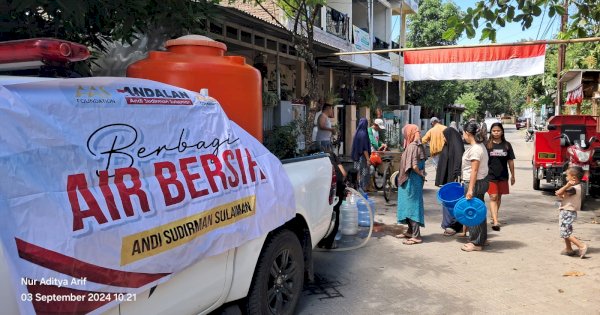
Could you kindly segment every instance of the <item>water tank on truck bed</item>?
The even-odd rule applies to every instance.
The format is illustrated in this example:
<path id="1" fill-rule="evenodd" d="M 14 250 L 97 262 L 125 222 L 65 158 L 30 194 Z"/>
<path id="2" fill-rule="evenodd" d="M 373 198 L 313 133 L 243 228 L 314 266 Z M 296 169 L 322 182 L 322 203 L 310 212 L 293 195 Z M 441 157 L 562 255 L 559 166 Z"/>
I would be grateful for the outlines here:
<path id="1" fill-rule="evenodd" d="M 173 85 L 197 92 L 204 88 L 208 88 L 210 96 L 217 99 L 227 114 L 229 118 L 262 142 L 262 100 L 260 71 L 247 64 L 244 56 L 224 56 L 228 46 L 201 35 L 187 35 L 165 43 L 167 51 L 151 51 L 147 58 L 134 63 L 127 68 L 127 76 L 148 79 Z"/>

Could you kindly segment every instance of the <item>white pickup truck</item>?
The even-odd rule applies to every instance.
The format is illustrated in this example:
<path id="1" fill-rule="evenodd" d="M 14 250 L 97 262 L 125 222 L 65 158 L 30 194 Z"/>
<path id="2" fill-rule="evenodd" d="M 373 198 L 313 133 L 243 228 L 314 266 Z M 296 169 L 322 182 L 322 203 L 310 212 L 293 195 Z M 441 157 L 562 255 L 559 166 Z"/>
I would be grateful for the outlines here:
<path id="1" fill-rule="evenodd" d="M 165 198 L 165 203 L 170 204 L 165 196 L 170 195 L 172 203 L 176 198 L 178 183 L 171 181 L 172 188 L 158 180 L 164 190 L 147 188 L 152 185 L 152 178 L 160 178 L 164 181 L 173 180 L 173 173 L 158 171 L 149 179 L 142 176 L 142 184 L 137 186 L 135 174 L 128 171 L 131 178 L 118 183 L 119 171 L 115 168 L 115 177 L 104 177 L 108 181 L 115 180 L 114 185 L 103 183 L 103 171 L 96 168 L 87 161 L 77 161 L 84 164 L 71 171 L 67 165 L 64 170 L 55 172 L 53 167 L 60 168 L 75 158 L 68 153 L 60 151 L 58 155 L 52 156 L 46 161 L 30 161 L 31 156 L 39 158 L 45 155 L 34 154 L 30 155 L 32 151 L 46 152 L 43 144 L 49 143 L 51 148 L 63 139 L 53 139 L 54 134 L 68 134 L 64 139 L 75 141 L 88 129 L 84 127 L 72 133 L 69 127 L 78 128 L 83 125 L 109 126 L 113 121 L 108 120 L 99 112 L 85 112 L 85 124 L 72 117 L 69 109 L 81 107 L 83 102 L 76 98 L 60 107 L 55 104 L 65 100 L 53 101 L 55 94 L 47 100 L 47 104 L 39 102 L 26 109 L 18 106 L 28 102 L 28 88 L 37 79 L 0 77 L 0 114 L 10 120 L 8 124 L 1 127 L 0 148 L 0 170 L 3 174 L 0 184 L 0 230 L 4 229 L 0 244 L 0 279 L 4 279 L 0 285 L 0 304 L 2 308 L 1 314 L 38 313 L 52 312 L 56 314 L 66 313 L 119 314 L 207 314 L 228 302 L 238 302 L 250 314 L 293 314 L 302 290 L 305 278 L 311 279 L 313 275 L 312 264 L 312 250 L 320 240 L 329 234 L 333 228 L 332 215 L 335 196 L 335 174 L 329 158 L 324 154 L 286 160 L 282 164 L 272 166 L 264 165 L 265 161 L 277 164 L 275 157 L 257 157 L 267 151 L 255 140 L 247 140 L 246 153 L 254 158 L 260 171 L 256 175 L 273 175 L 265 168 L 282 169 L 285 174 L 279 174 L 284 179 L 290 179 L 282 189 L 290 188 L 294 191 L 280 191 L 278 187 L 270 187 L 270 194 L 258 192 L 263 182 L 258 182 L 250 192 L 256 199 L 255 204 L 249 206 L 251 211 L 262 212 L 263 217 L 277 214 L 281 209 L 261 209 L 261 205 L 291 203 L 293 212 L 286 221 L 271 227 L 252 237 L 246 237 L 245 233 L 261 224 L 260 219 L 245 226 L 240 225 L 253 219 L 240 214 L 242 210 L 237 211 L 241 219 L 232 221 L 229 225 L 215 226 L 213 230 L 207 229 L 207 233 L 197 236 L 182 237 L 187 244 L 168 247 L 140 258 L 123 258 L 127 253 L 124 245 L 116 244 L 118 251 L 103 248 L 99 242 L 87 244 L 85 248 L 77 247 L 76 243 L 99 234 L 108 239 L 118 234 L 115 239 L 125 244 L 129 238 L 139 234 L 122 235 L 121 230 L 132 222 L 137 225 L 146 220 L 143 233 L 164 227 L 151 236 L 159 238 L 160 244 L 152 246 L 150 234 L 144 234 L 148 243 L 141 251 L 151 252 L 159 246 L 174 240 L 174 234 L 168 234 L 168 228 L 172 226 L 173 219 L 182 220 L 190 217 L 175 216 L 174 212 L 187 211 L 193 215 L 204 212 L 188 209 L 198 204 L 188 195 L 194 192 L 192 180 L 188 181 L 188 189 L 185 193 L 185 202 L 172 208 L 166 207 L 168 217 L 162 217 L 163 213 L 153 209 L 145 210 L 143 198 L 146 193 L 151 209 Z M 149 87 L 163 91 L 176 91 L 175 87 L 160 83 L 136 79 L 116 78 L 95 79 L 57 79 L 37 83 L 41 91 L 47 91 L 53 87 L 59 87 L 68 101 L 69 89 L 75 91 L 82 86 L 94 87 L 107 94 L 102 102 L 95 99 L 95 104 L 103 103 L 110 107 L 113 99 L 118 103 L 128 102 L 126 95 L 116 95 L 114 86 L 139 86 L 141 81 L 149 82 Z M 143 116 L 144 124 L 158 129 L 137 138 L 137 132 L 142 133 L 140 128 L 135 129 L 136 139 L 145 141 L 151 135 L 169 134 L 175 128 L 172 123 L 177 122 L 177 114 L 167 119 L 162 115 L 149 112 Z M 163 272 L 169 276 L 144 282 L 134 288 L 122 283 L 130 283 L 128 277 L 139 279 L 146 275 L 159 273 L 164 266 L 163 260 L 145 267 L 139 263 L 153 258 L 167 255 L 173 265 L 180 261 L 183 267 L 177 267 L 172 274 L 166 267 Z M 77 180 L 89 180 L 91 186 L 82 188 L 80 181 L 72 186 L 67 185 L 67 191 L 62 192 L 53 187 L 49 180 L 68 172 L 83 170 Z M 220 185 L 221 191 L 205 201 L 209 205 L 218 205 L 216 209 L 242 195 L 244 187 L 240 188 L 231 193 L 223 193 L 223 186 L 228 187 L 224 176 L 221 184 L 209 181 L 211 185 Z M 124 145 L 116 149 L 117 135 L 110 150 L 102 151 L 98 148 L 95 153 L 104 157 L 98 163 L 106 166 L 107 172 L 112 158 L 113 168 L 128 161 L 120 161 L 113 156 L 120 155 L 122 159 L 126 154 Z M 173 98 L 184 98 L 195 99 L 193 107 L 211 104 L 206 98 L 189 91 L 182 92 L 179 88 L 178 92 L 169 92 Z M 129 210 L 140 208 L 139 213 L 132 216 L 132 220 L 105 227 L 102 218 L 110 220 L 120 216 L 129 216 L 125 199 L 129 199 Z M 43 214 L 37 214 L 34 199 L 41 194 L 49 194 L 48 201 L 42 198 L 45 213 L 57 213 L 42 219 Z M 110 202 L 96 207 L 99 212 L 90 214 L 94 207 L 90 199 L 96 197 L 100 200 L 99 195 L 113 198 L 113 204 L 119 204 L 111 209 Z M 177 147 L 179 153 L 195 153 L 193 149 L 206 148 L 199 144 L 194 147 L 182 144 L 183 129 Z M 88 153 L 94 154 L 93 145 L 99 143 L 107 144 L 105 139 L 91 137 L 101 132 L 95 132 L 87 138 Z M 62 215 L 60 209 L 53 208 L 55 199 L 60 203 L 71 204 L 72 209 L 62 211 L 68 212 L 65 221 L 55 217 Z M 186 132 L 184 140 L 197 138 L 208 132 L 190 127 Z M 118 107 L 112 109 L 112 117 L 130 117 L 135 110 L 125 108 L 121 111 Z M 132 167 L 124 168 L 130 170 L 138 165 L 145 165 L 143 161 L 133 161 L 132 152 L 128 151 Z M 32 184 L 31 193 L 25 198 L 19 194 L 23 187 Z M 206 173 L 200 173 L 209 177 L 212 171 L 213 181 L 220 176 L 214 174 L 219 170 L 209 169 L 204 165 Z M 176 170 L 186 179 L 193 178 L 190 169 Z M 103 262 L 120 261 L 121 268 L 108 268 Z M 137 148 L 137 158 L 148 157 L 144 154 L 149 147 Z M 73 203 L 81 206 L 80 212 L 71 219 L 71 210 L 76 213 Z M 204 239 L 220 230 L 226 231 L 218 237 Z M 204 242 L 218 243 L 220 251 L 208 246 Z M 228 247 L 228 236 L 240 242 Z M 220 157 L 233 170 L 227 159 L 228 155 L 224 152 Z M 89 266 L 94 270 L 88 277 L 82 276 Z M 231 122 L 233 132 L 244 133 Z M 196 180 L 196 190 L 202 184 L 207 180 Z M 83 211 L 83 198 L 90 208 Z M 17 267 L 21 260 L 27 260 L 23 267 Z M 50 249 L 49 244 L 59 244 L 49 251 L 43 244 Z M 209 164 L 214 165 L 219 164 L 216 157 Z M 227 210 L 227 220 L 231 217 L 232 210 Z M 64 223 L 68 233 L 60 231 Z M 291 195 L 293 200 L 276 200 L 280 198 L 289 198 Z M 58 144 L 58 150 L 64 149 L 64 144 Z M 40 275 L 46 278 L 46 282 L 40 282 Z M 73 194 L 73 199 L 70 191 L 78 191 L 80 195 Z M 98 261 L 90 261 L 90 257 L 98 257 Z M 156 156 L 165 152 L 157 149 Z M 190 233 L 198 232 L 198 225 L 194 231 L 193 227 Z M 32 238 L 29 243 L 23 239 L 28 237 Z M 168 143 L 161 148 L 169 150 Z M 62 193 L 66 196 L 51 197 Z M 33 139 L 27 139 L 27 135 L 33 135 Z M 125 135 L 119 141 L 127 141 Z M 100 182 L 93 178 L 98 174 Z M 185 160 L 188 166 L 192 165 L 189 160 Z M 133 252 L 137 252 L 134 241 Z M 254 172 L 250 171 L 251 176 L 254 180 Z M 270 196 L 271 200 L 265 200 L 266 196 Z M 65 202 L 67 193 L 70 199 Z M 47 165 L 48 173 L 43 170 Z M 187 117 L 185 113 L 178 117 Z M 227 177 L 231 186 L 231 177 Z M 30 214 L 21 216 L 21 212 Z M 164 239 L 170 235 L 170 241 Z M 271 184 L 278 182 L 272 179 Z M 213 222 L 220 221 L 215 217 Z M 35 173 L 27 173 L 31 169 Z M 202 248 L 206 248 L 206 256 Z M 145 110 L 140 107 L 138 112 Z M 20 274 L 15 276 L 17 269 Z M 221 119 L 227 118 L 221 114 Z M 75 175 L 69 175 L 69 180 Z M 32 163 L 27 165 L 18 163 Z M 80 138 L 85 139 L 87 134 Z M 201 178 L 199 174 L 195 179 Z M 140 166 L 143 171 L 145 166 Z M 223 172 L 227 173 L 224 166 Z M 49 279 L 56 281 L 51 283 Z M 125 279 L 114 279 L 121 277 Z"/>

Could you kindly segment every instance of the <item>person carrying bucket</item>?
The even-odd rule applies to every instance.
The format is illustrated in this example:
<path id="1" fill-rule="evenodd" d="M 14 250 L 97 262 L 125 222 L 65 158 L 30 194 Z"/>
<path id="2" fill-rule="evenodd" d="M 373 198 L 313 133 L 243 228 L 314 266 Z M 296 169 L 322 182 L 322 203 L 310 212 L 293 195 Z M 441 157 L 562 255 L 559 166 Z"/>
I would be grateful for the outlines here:
<path id="1" fill-rule="evenodd" d="M 447 128 L 443 130 L 443 134 L 446 140 L 439 157 L 438 166 L 436 170 L 435 186 L 441 186 L 451 182 L 457 182 L 461 176 L 462 158 L 464 151 L 464 144 L 460 134 L 455 128 Z M 457 221 L 453 214 L 449 211 L 448 207 L 442 206 L 442 220 L 441 227 L 444 229 L 443 236 L 452 236 L 463 229 L 463 225 Z"/>
<path id="2" fill-rule="evenodd" d="M 484 201 L 484 196 L 488 189 L 488 182 L 487 178 L 488 172 L 488 155 L 486 147 L 482 143 L 484 140 L 479 131 L 479 125 L 475 122 L 468 122 L 463 129 L 463 139 L 470 145 L 463 154 L 462 159 L 462 177 L 464 184 L 465 197 L 468 201 L 474 197 Z M 485 218 L 480 224 L 473 226 L 468 226 L 469 234 L 469 243 L 463 245 L 461 249 L 468 252 L 482 250 L 487 241 L 487 223 Z"/>

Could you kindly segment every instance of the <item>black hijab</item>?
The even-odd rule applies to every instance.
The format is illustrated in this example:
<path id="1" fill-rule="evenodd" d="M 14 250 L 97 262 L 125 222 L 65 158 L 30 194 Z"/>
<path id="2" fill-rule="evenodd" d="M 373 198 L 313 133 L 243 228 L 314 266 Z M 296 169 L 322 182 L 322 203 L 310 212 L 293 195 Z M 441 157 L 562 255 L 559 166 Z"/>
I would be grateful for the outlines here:
<path id="1" fill-rule="evenodd" d="M 441 152 L 436 172 L 435 186 L 440 186 L 450 182 L 456 181 L 461 174 L 462 158 L 464 151 L 464 144 L 460 133 L 453 128 L 446 128 L 443 132 L 446 141 Z"/>

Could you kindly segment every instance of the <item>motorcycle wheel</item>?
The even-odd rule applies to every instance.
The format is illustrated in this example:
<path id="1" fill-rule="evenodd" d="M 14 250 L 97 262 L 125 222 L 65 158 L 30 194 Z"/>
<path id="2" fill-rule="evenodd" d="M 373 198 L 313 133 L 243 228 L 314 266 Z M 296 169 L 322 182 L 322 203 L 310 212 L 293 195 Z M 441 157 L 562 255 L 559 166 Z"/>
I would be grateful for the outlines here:
<path id="1" fill-rule="evenodd" d="M 583 181 L 581 183 L 581 207 L 580 205 L 581 210 L 585 210 L 585 209 L 584 205 L 587 198 L 586 194 L 587 188 L 588 183 Z"/>
<path id="2" fill-rule="evenodd" d="M 538 179 L 535 167 L 533 170 L 533 189 L 536 190 L 540 190 L 540 179 Z"/>

